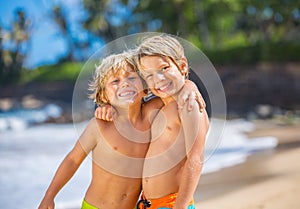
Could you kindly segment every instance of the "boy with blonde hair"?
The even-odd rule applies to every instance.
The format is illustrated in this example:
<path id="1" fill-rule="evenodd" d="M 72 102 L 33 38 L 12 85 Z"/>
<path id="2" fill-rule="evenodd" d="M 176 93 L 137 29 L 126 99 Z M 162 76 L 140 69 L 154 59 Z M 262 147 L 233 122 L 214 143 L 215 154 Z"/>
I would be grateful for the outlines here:
<path id="1" fill-rule="evenodd" d="M 152 123 L 151 130 L 151 142 L 145 158 L 143 174 L 143 181 L 142 185 L 143 191 L 144 207 L 153 208 L 159 208 L 190 209 L 194 208 L 193 195 L 198 183 L 200 177 L 204 159 L 204 148 L 206 136 L 209 126 L 209 122 L 207 114 L 205 110 L 200 112 L 199 108 L 195 108 L 191 111 L 187 111 L 187 103 L 180 112 L 177 108 L 178 94 L 184 85 L 186 77 L 188 73 L 188 62 L 184 54 L 184 49 L 178 40 L 168 35 L 164 34 L 146 38 L 137 49 L 137 63 L 141 74 L 153 94 L 161 98 L 164 104 Z"/>
<path id="2" fill-rule="evenodd" d="M 161 101 L 153 100 L 144 105 L 141 104 L 144 94 L 142 81 L 137 73 L 132 57 L 132 53 L 124 52 L 123 54 L 111 55 L 104 59 L 101 64 L 97 69 L 91 88 L 93 92 L 91 98 L 96 100 L 97 104 L 107 103 L 111 104 L 115 109 L 114 122 L 100 120 L 93 118 L 89 123 L 73 148 L 65 158 L 59 167 L 39 206 L 39 209 L 54 209 L 54 197 L 70 179 L 87 156 L 92 151 L 92 179 L 84 198 L 82 205 L 82 209 L 95 209 L 99 208 L 112 209 L 133 209 L 141 191 L 141 182 L 143 163 L 150 138 L 149 130 L 152 117 L 150 117 L 152 110 L 157 109 L 161 107 Z"/>

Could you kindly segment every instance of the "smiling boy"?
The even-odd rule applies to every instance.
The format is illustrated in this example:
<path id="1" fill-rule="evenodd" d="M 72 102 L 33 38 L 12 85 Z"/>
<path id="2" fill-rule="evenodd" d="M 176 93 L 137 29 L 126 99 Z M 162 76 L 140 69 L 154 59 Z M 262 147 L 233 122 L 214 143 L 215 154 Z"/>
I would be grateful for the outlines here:
<path id="1" fill-rule="evenodd" d="M 137 61 L 140 72 L 153 94 L 161 98 L 164 104 L 154 120 L 151 127 L 151 142 L 148 149 L 144 165 L 143 176 L 143 197 L 152 203 L 149 208 L 159 208 L 190 209 L 194 208 L 193 198 L 193 194 L 196 188 L 200 177 L 204 159 L 204 148 L 205 140 L 209 125 L 208 117 L 205 110 L 200 112 L 198 108 L 188 111 L 186 104 L 182 110 L 178 112 L 177 106 L 178 100 L 178 95 L 184 84 L 186 76 L 188 72 L 188 62 L 184 55 L 184 51 L 182 45 L 174 38 L 166 34 L 162 35 L 154 36 L 144 40 L 137 49 Z"/>

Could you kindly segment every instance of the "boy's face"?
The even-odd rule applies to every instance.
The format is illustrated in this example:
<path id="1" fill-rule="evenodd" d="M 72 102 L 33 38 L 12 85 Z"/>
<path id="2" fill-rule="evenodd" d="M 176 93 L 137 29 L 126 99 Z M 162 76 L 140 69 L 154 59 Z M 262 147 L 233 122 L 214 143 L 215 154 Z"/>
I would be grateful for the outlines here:
<path id="1" fill-rule="evenodd" d="M 109 101 L 110 104 L 114 106 L 127 106 L 138 100 L 141 101 L 143 94 L 143 87 L 141 79 L 137 73 L 133 71 L 131 67 L 127 65 L 126 69 L 122 69 L 116 74 L 111 74 L 109 75 L 105 84 L 105 92 L 106 96 Z"/>
<path id="2" fill-rule="evenodd" d="M 157 96 L 161 98 L 165 98 L 173 95 L 179 92 L 184 85 L 185 81 L 185 77 L 184 75 L 186 71 L 184 66 L 178 66 L 169 58 L 162 57 L 158 56 L 145 56 L 140 59 L 142 70 L 141 68 L 141 73 L 151 91 Z"/>

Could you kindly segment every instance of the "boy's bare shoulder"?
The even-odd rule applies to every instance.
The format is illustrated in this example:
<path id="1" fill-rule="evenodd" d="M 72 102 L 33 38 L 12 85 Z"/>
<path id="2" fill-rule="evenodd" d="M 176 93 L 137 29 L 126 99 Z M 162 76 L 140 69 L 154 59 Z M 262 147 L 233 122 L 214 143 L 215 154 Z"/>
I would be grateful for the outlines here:
<path id="1" fill-rule="evenodd" d="M 162 100 L 159 98 L 154 98 L 150 100 L 143 104 L 142 109 L 142 114 L 148 118 L 150 122 L 151 123 L 161 108 L 162 108 L 163 104 Z"/>
<path id="2" fill-rule="evenodd" d="M 94 118 L 92 118 L 88 123 L 86 129 L 89 132 L 97 133 L 98 131 L 102 131 L 109 126 L 111 122 L 105 121 L 100 119 Z"/>
<path id="3" fill-rule="evenodd" d="M 102 134 L 107 132 L 111 130 L 109 127 L 110 127 L 112 122 L 110 122 L 95 118 L 92 118 L 88 123 L 81 137 L 81 141 L 83 137 L 84 138 L 90 138 L 85 140 L 91 140 L 91 141 L 96 139 L 100 137 L 101 139 Z"/>

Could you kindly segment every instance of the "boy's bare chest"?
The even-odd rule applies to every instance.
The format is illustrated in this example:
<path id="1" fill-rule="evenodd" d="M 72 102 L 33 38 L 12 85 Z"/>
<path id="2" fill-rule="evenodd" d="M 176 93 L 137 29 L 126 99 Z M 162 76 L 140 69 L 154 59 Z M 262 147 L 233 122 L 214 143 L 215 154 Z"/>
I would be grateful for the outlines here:
<path id="1" fill-rule="evenodd" d="M 169 110 L 164 110 L 160 111 L 154 120 L 151 129 L 151 143 L 148 152 L 152 155 L 162 153 L 166 150 L 167 150 L 177 142 L 177 140 L 182 141 L 184 141 L 183 137 L 183 133 L 182 133 L 180 120 L 178 114 L 178 112 L 173 109 L 167 109 Z"/>
<path id="2" fill-rule="evenodd" d="M 101 132 L 101 142 L 97 146 L 102 148 L 98 150 L 109 150 L 113 153 L 117 153 L 123 155 L 131 157 L 144 157 L 149 145 L 150 137 L 150 130 L 142 131 L 138 130 L 131 126 L 123 126 L 119 124 L 115 124 L 104 128 Z"/>
<path id="3" fill-rule="evenodd" d="M 96 146 L 93 150 L 93 162 L 99 167 L 111 173 L 119 176 L 128 177 L 140 178 L 142 174 L 143 163 L 148 149 L 149 143 L 142 143 L 137 142 L 130 139 L 126 132 L 122 133 L 112 126 L 103 128 L 100 135 Z M 150 134 L 148 134 L 148 142 L 150 138 Z"/>

